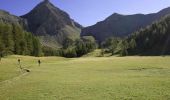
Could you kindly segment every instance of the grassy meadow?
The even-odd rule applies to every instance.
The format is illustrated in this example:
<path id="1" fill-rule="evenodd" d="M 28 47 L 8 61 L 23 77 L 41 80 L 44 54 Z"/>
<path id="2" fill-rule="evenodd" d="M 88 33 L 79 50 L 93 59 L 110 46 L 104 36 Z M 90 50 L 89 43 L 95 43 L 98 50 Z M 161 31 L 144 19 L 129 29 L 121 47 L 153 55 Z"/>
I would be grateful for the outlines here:
<path id="1" fill-rule="evenodd" d="M 44 57 L 40 58 L 24 56 L 9 56 L 1 60 L 0 65 L 0 100 L 170 100 L 170 57 L 115 57 L 92 57 L 72 58 L 72 59 L 57 57 Z M 32 72 L 25 72 L 20 70 L 18 64 L 17 59 L 20 58 L 22 67 L 30 70 Z M 37 60 L 41 59 L 42 63 L 41 66 L 38 66 Z"/>

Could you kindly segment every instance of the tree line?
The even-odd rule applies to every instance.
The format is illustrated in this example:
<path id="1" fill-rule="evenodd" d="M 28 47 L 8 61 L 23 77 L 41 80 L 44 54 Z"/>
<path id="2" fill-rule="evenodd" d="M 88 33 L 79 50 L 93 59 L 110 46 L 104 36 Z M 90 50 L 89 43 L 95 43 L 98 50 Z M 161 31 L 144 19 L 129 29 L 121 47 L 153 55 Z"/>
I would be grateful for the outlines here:
<path id="1" fill-rule="evenodd" d="M 107 39 L 105 40 L 107 41 L 102 42 L 101 47 L 103 55 L 105 53 L 111 53 L 112 55 L 116 55 L 117 54 L 121 56 L 125 56 L 128 55 L 128 51 L 126 50 L 132 45 L 127 42 L 129 41 L 119 38 L 112 37 Z"/>
<path id="2" fill-rule="evenodd" d="M 134 48 L 131 48 L 128 50 L 130 54 L 135 55 L 169 55 L 170 53 L 170 16 L 166 16 L 160 20 L 153 23 L 152 25 L 148 26 L 145 28 L 133 33 L 131 36 L 129 36 L 127 40 L 130 41 L 132 41 L 133 40 L 136 44 Z"/>
<path id="3" fill-rule="evenodd" d="M 20 25 L 14 24 L 0 23 L 0 52 L 1 56 L 4 56 L 12 54 L 21 55 L 39 56 L 41 56 L 42 52 L 41 49 L 41 45 L 38 38 L 33 35 L 31 35 L 33 34 L 28 32 L 23 30 L 23 29 Z"/>
<path id="4" fill-rule="evenodd" d="M 117 38 L 113 37 L 108 39 L 101 44 L 101 47 L 106 54 L 108 52 L 113 54 L 111 55 L 119 54 L 120 56 L 135 55 L 146 55 L 144 56 L 151 55 L 169 55 L 170 53 L 170 16 L 167 16 L 161 19 L 162 20 L 157 21 L 150 25 L 145 28 L 141 28 L 140 30 L 133 33 L 129 36 L 124 38 Z"/>
<path id="5" fill-rule="evenodd" d="M 55 56 L 72 57 L 80 57 L 83 55 L 96 49 L 96 43 L 94 38 L 90 37 L 84 37 L 80 39 L 74 40 L 67 38 L 63 43 L 63 47 L 59 49 L 55 49 L 50 47 L 44 46 L 42 46 L 38 38 L 31 33 L 24 30 L 20 25 L 16 24 L 14 24 L 0 23 L 0 54 L 1 56 L 5 56 L 13 54 L 20 55 L 41 56 Z"/>
<path id="6" fill-rule="evenodd" d="M 97 45 L 95 39 L 89 36 L 85 36 L 87 37 L 83 37 L 79 39 L 73 40 L 68 38 L 64 40 L 66 41 L 63 42 L 63 47 L 57 50 L 49 47 L 43 47 L 43 51 L 45 56 L 61 56 L 69 58 L 78 57 L 80 57 L 90 52 L 91 52 L 97 48 Z"/>

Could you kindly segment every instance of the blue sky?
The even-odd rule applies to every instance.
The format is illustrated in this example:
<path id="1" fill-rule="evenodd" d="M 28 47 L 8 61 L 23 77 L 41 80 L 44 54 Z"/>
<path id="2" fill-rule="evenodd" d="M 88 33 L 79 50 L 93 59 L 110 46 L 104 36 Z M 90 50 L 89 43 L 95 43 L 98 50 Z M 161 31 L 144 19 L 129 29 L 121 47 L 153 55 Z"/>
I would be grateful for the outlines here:
<path id="1" fill-rule="evenodd" d="M 158 12 L 160 10 L 167 7 L 170 7 L 170 0 L 50 0 L 54 5 L 67 12 L 71 17 L 73 19 L 84 26 L 87 26 L 95 24 L 96 22 L 104 20 L 107 17 L 114 13 L 126 14 L 132 14 L 141 13 L 145 14 Z M 1 0 L 0 3 L 0 9 L 2 9 L 10 12 L 11 13 L 20 16 L 18 15 L 23 15 L 27 13 L 40 2 L 44 0 Z"/>

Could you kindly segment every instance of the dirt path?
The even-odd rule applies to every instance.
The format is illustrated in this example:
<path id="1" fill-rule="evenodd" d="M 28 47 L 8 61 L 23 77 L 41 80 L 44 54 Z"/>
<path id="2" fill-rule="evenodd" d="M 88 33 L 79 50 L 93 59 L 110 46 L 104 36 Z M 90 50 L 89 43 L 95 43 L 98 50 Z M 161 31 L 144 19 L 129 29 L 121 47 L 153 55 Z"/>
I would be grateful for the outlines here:
<path id="1" fill-rule="evenodd" d="M 20 75 L 7 80 L 2 81 L 1 83 L 0 81 L 0 85 L 7 83 L 13 83 L 11 82 L 16 81 L 20 79 L 20 78 L 29 74 L 29 72 L 25 72 Z"/>

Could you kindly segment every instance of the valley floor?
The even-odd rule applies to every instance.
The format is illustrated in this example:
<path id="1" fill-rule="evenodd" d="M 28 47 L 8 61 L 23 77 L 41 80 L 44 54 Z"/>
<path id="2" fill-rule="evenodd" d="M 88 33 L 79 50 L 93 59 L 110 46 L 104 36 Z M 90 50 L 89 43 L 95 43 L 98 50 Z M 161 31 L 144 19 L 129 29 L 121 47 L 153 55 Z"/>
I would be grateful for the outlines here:
<path id="1" fill-rule="evenodd" d="M 6 58 L 3 58 L 0 64 L 0 100 L 170 100 L 170 57 L 97 57 L 86 57 L 69 59 L 57 57 L 44 57 L 40 58 L 19 56 L 10 56 Z M 26 73 L 20 71 L 17 60 L 20 57 L 22 67 L 30 70 L 32 72 Z M 41 66 L 38 66 L 37 59 L 41 59 L 42 63 Z"/>

